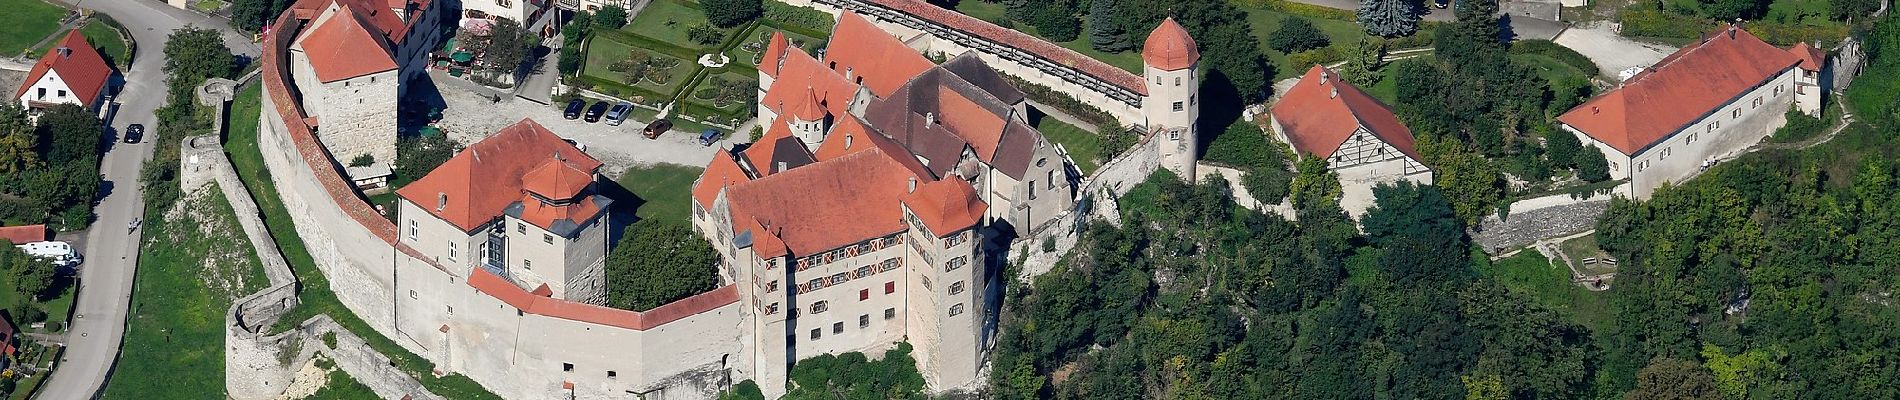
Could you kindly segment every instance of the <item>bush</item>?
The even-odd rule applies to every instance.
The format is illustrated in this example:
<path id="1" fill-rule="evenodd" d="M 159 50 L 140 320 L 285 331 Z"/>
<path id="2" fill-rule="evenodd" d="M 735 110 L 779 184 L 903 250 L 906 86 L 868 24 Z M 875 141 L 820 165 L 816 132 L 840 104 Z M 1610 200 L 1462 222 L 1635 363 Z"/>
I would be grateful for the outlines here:
<path id="1" fill-rule="evenodd" d="M 1296 17 L 1289 17 L 1279 29 L 1270 34 L 1268 41 L 1269 47 L 1284 53 L 1293 53 L 1326 46 L 1330 44 L 1330 39 L 1307 19 Z"/>
<path id="2" fill-rule="evenodd" d="M 1001 74 L 1004 78 L 1009 80 L 1013 85 L 1023 91 L 1028 98 L 1038 103 L 1058 109 L 1099 127 L 1106 126 L 1120 126 L 1119 120 L 1102 110 L 1080 100 L 1068 93 L 1057 91 L 1048 87 L 1028 82 L 1012 75 Z"/>
<path id="3" fill-rule="evenodd" d="M 1826 124 L 1822 119 L 1803 113 L 1798 110 L 1790 109 L 1786 115 L 1787 123 L 1772 134 L 1770 142 L 1795 142 L 1808 139 L 1825 130 Z"/>
<path id="4" fill-rule="evenodd" d="M 688 31 L 688 36 L 690 40 L 702 45 L 711 45 L 719 43 L 723 40 L 724 35 L 724 31 L 711 25 L 702 25 L 691 26 Z"/>
<path id="5" fill-rule="evenodd" d="M 1575 162 L 1579 178 L 1591 182 L 1601 182 L 1609 179 L 1607 160 L 1602 153 L 1593 145 L 1586 145 L 1583 150 L 1579 151 Z"/>
<path id="6" fill-rule="evenodd" d="M 1620 35 L 1631 37 L 1652 37 L 1697 39 L 1712 27 L 1714 23 L 1700 18 L 1670 14 L 1660 10 L 1635 8 L 1636 7 L 1622 9 L 1616 18 L 1621 25 Z"/>
<path id="7" fill-rule="evenodd" d="M 1302 70 L 1314 65 L 1320 65 L 1329 64 L 1345 60 L 1345 53 L 1332 46 L 1328 46 L 1299 52 L 1288 55 L 1288 63 L 1297 70 Z"/>
<path id="8" fill-rule="evenodd" d="M 751 21 L 759 17 L 763 13 L 761 0 L 701 0 L 700 4 L 708 21 L 722 28 L 732 28 Z"/>
<path id="9" fill-rule="evenodd" d="M 559 73 L 565 76 L 571 76 L 578 74 L 584 62 L 585 55 L 578 46 L 569 46 L 561 49 L 557 66 Z"/>
<path id="10" fill-rule="evenodd" d="M 1549 40 L 1533 39 L 1515 41 L 1511 46 L 1509 52 L 1513 54 L 1536 54 L 1549 57 L 1581 70 L 1588 76 L 1597 76 L 1600 72 L 1597 66 L 1587 57 L 1571 49 L 1557 44 Z"/>
<path id="11" fill-rule="evenodd" d="M 807 30 L 811 33 L 828 33 L 835 24 L 835 18 L 830 14 L 810 8 L 790 5 L 779 1 L 765 1 L 764 6 L 764 19 L 771 22 Z M 822 37 L 830 35 L 813 35 L 817 37 Z"/>
<path id="12" fill-rule="evenodd" d="M 366 167 L 374 164 L 375 160 L 373 155 L 366 153 L 355 156 L 350 162 L 349 167 Z"/>
<path id="13" fill-rule="evenodd" d="M 1047 253 L 1053 253 L 1056 249 L 1056 241 L 1054 236 L 1046 236 L 1040 245 L 1042 252 Z"/>
<path id="14" fill-rule="evenodd" d="M 603 28 L 610 29 L 619 29 L 625 26 L 628 22 L 629 15 L 628 10 L 618 5 L 609 4 L 603 7 L 598 10 L 591 19 L 591 22 Z"/>

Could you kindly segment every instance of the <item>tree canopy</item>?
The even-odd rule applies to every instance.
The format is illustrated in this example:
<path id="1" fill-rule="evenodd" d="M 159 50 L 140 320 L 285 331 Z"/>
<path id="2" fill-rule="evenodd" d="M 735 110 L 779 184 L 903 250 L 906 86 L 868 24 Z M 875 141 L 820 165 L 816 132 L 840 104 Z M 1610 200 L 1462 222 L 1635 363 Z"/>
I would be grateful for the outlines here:
<path id="1" fill-rule="evenodd" d="M 1326 46 L 1330 44 L 1330 39 L 1307 19 L 1299 17 L 1289 17 L 1283 23 L 1279 29 L 1270 34 L 1268 41 L 1269 47 L 1284 53 L 1293 53 Z"/>
<path id="2" fill-rule="evenodd" d="M 685 226 L 646 218 L 629 226 L 618 244 L 611 252 L 606 262 L 608 285 L 608 306 L 635 311 L 643 311 L 716 288 L 719 282 L 716 270 L 719 256 L 706 240 Z"/>
<path id="3" fill-rule="evenodd" d="M 756 19 L 764 12 L 762 0 L 701 0 L 700 4 L 708 21 L 721 28 L 733 28 Z"/>

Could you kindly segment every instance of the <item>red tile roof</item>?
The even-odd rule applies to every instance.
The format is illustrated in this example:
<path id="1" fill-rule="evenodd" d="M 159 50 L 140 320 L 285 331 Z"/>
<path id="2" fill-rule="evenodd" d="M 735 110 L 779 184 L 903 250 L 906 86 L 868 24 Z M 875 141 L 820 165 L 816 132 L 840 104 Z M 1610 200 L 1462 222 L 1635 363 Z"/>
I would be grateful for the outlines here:
<path id="1" fill-rule="evenodd" d="M 593 219 L 601 213 L 603 209 L 593 196 L 584 196 L 571 203 L 561 205 L 551 204 L 524 194 L 518 200 L 522 205 L 520 219 L 547 230 L 555 231 L 555 222 L 565 220 L 574 222 L 576 226 Z"/>
<path id="2" fill-rule="evenodd" d="M 1802 62 L 1796 55 L 1764 42 L 1745 30 L 1732 26 L 1707 33 L 1702 41 L 1683 48 L 1622 83 L 1620 87 L 1583 103 L 1560 116 L 1561 122 L 1627 155 L 1634 155 L 1734 101 L 1740 96 Z"/>
<path id="3" fill-rule="evenodd" d="M 799 109 L 814 99 L 821 100 L 823 109 L 832 115 L 843 115 L 848 113 L 847 108 L 857 89 L 856 85 L 846 80 L 841 76 L 825 68 L 816 60 L 800 49 L 793 48 L 787 52 L 779 68 L 780 73 L 761 100 L 762 105 L 782 115 L 792 114 L 787 111 Z"/>
<path id="4" fill-rule="evenodd" d="M 0 227 L 0 240 L 6 240 L 16 245 L 25 243 L 45 241 L 50 240 L 52 237 L 45 225 L 24 225 L 22 226 L 12 226 Z"/>
<path id="5" fill-rule="evenodd" d="M 1272 116 L 1281 126 L 1294 149 L 1301 154 L 1311 154 L 1322 158 L 1330 157 L 1362 126 L 1383 141 L 1416 160 L 1420 158 L 1416 152 L 1412 132 L 1398 120 L 1388 107 L 1324 67 L 1315 64 L 1271 109 Z"/>
<path id="6" fill-rule="evenodd" d="M 801 155 L 777 154 L 781 151 L 800 151 L 810 153 L 803 146 L 801 141 L 793 137 L 786 118 L 777 118 L 761 138 L 744 150 L 741 154 L 751 165 L 753 172 L 761 176 L 766 176 L 779 172 L 774 162 L 789 157 L 793 159 L 810 158 L 809 154 Z M 778 144 L 785 140 L 799 141 L 798 145 L 781 148 Z"/>
<path id="7" fill-rule="evenodd" d="M 825 51 L 825 62 L 837 75 L 850 75 L 852 79 L 863 84 L 879 96 L 886 96 L 910 79 L 935 64 L 885 31 L 875 26 L 858 14 L 846 11 L 841 14 Z"/>
<path id="8" fill-rule="evenodd" d="M 1200 56 L 1197 45 L 1189 33 L 1170 16 L 1153 30 L 1144 43 L 1142 54 L 1145 63 L 1158 69 L 1169 71 L 1191 68 L 1198 60 Z"/>
<path id="9" fill-rule="evenodd" d="M 922 184 L 913 192 L 905 196 L 902 201 L 935 236 L 942 237 L 975 226 L 981 219 L 987 210 L 987 205 L 978 198 L 971 184 L 956 175 L 948 179 Z"/>
<path id="10" fill-rule="evenodd" d="M 729 187 L 726 192 L 730 203 L 735 234 L 750 232 L 755 244 L 754 251 L 761 257 L 774 257 L 788 254 L 811 254 L 899 232 L 904 229 L 899 201 L 909 190 L 909 182 L 927 183 L 927 178 L 919 178 L 894 159 L 909 154 L 887 154 L 879 149 L 867 149 L 824 162 L 820 162 Z"/>
<path id="11" fill-rule="evenodd" d="M 466 283 L 479 291 L 495 298 L 525 313 L 569 320 L 636 330 L 650 330 L 680 319 L 711 311 L 738 301 L 739 296 L 736 285 L 728 285 L 666 304 L 643 312 L 624 310 L 540 296 L 524 290 L 484 269 L 476 268 L 471 271 Z"/>
<path id="12" fill-rule="evenodd" d="M 1797 57 L 1801 60 L 1799 66 L 1806 71 L 1820 71 L 1825 65 L 1827 57 L 1825 51 L 1816 48 L 1802 41 L 1791 47 L 1788 51 Z"/>
<path id="13" fill-rule="evenodd" d="M 786 50 L 789 46 L 788 40 L 784 35 L 782 31 L 775 30 L 769 40 L 767 46 L 763 52 L 759 67 L 760 70 L 770 76 L 777 77 L 780 62 L 785 55 Z"/>
<path id="14" fill-rule="evenodd" d="M 931 4 L 924 0 L 864 0 L 869 3 L 926 20 L 997 43 L 1033 54 L 1139 94 L 1146 94 L 1142 78 L 1130 72 L 1049 42 L 1012 29 L 1004 28 L 983 20 Z"/>
<path id="15" fill-rule="evenodd" d="M 581 193 L 594 180 L 593 171 L 584 170 L 572 163 L 556 159 L 547 159 L 539 166 L 529 172 L 521 178 L 524 183 L 522 188 L 546 198 L 559 200 L 572 198 Z"/>
<path id="16" fill-rule="evenodd" d="M 317 17 L 331 5 L 347 6 L 374 28 L 392 43 L 399 43 L 406 37 L 408 22 L 403 21 L 394 10 L 375 0 L 300 0 L 291 7 L 292 14 L 305 19 Z M 429 6 L 430 1 L 419 1 L 417 10 L 424 10 Z M 412 23 L 420 19 L 411 19 Z"/>
<path id="17" fill-rule="evenodd" d="M 307 56 L 319 81 L 327 83 L 398 69 L 393 58 L 390 43 L 382 36 L 371 32 L 367 24 L 348 4 L 339 4 L 340 8 L 336 15 L 310 30 L 299 42 Z"/>
<path id="18" fill-rule="evenodd" d="M 787 114 L 803 121 L 820 121 L 826 116 L 827 112 L 823 107 L 826 103 L 823 99 L 816 95 L 814 88 L 807 86 L 805 89 L 805 95 L 800 97 L 801 101 L 786 105 L 791 109 L 787 110 Z"/>
<path id="19" fill-rule="evenodd" d="M 52 49 L 33 65 L 22 85 L 13 96 L 16 100 L 23 95 L 49 71 L 55 73 L 61 81 L 84 106 L 91 107 L 105 87 L 113 73 L 113 69 L 94 49 L 81 34 L 79 30 L 72 30 Z M 65 56 L 61 54 L 62 49 L 67 50 Z"/>
<path id="20" fill-rule="evenodd" d="M 461 152 L 422 178 L 399 190 L 398 194 L 418 207 L 466 231 L 471 231 L 501 215 L 508 205 L 520 199 L 530 171 L 545 164 L 549 160 L 558 158 L 591 175 L 600 169 L 601 162 L 561 140 L 558 136 L 532 120 L 523 119 Z M 446 197 L 446 205 L 438 209 L 438 196 Z"/>
<path id="21" fill-rule="evenodd" d="M 751 180 L 730 153 L 722 149 L 717 151 L 715 156 L 705 168 L 703 173 L 692 189 L 692 195 L 702 208 L 710 210 L 719 193 L 725 188 L 732 185 Z"/>
<path id="22" fill-rule="evenodd" d="M 881 149 L 885 154 L 902 155 L 912 154 L 907 149 L 887 136 L 872 131 L 857 116 L 850 116 L 837 120 L 827 139 L 814 154 L 814 158 L 820 162 L 833 160 L 850 154 L 874 148 Z M 893 157 L 894 160 L 916 176 L 925 177 L 934 176 L 912 155 L 911 157 Z"/>

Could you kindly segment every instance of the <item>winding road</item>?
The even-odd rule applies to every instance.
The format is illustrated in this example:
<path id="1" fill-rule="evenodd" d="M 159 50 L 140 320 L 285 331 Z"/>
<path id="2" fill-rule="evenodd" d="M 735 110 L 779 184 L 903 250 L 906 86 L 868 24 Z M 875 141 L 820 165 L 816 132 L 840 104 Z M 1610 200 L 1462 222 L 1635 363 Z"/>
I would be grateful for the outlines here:
<path id="1" fill-rule="evenodd" d="M 138 180 L 141 164 L 152 157 L 152 144 L 124 145 L 116 142 L 103 157 L 100 171 L 109 188 L 95 208 L 98 219 L 86 235 L 85 264 L 80 268 L 78 297 L 61 362 L 36 398 L 43 400 L 77 400 L 99 397 L 118 357 L 127 321 L 138 255 L 140 232 L 125 230 L 135 218 L 142 218 L 144 205 Z M 166 98 L 165 76 L 162 70 L 164 44 L 172 30 L 189 25 L 214 28 L 223 32 L 227 45 L 238 53 L 254 57 L 260 48 L 247 37 L 231 29 L 224 21 L 167 6 L 163 2 L 150 0 L 80 0 L 73 5 L 109 15 L 126 27 L 138 47 L 131 68 L 122 72 L 126 82 L 115 100 L 117 109 L 109 123 L 112 139 L 129 124 L 143 124 L 150 128 L 156 128 L 154 112 Z M 173 132 L 148 131 L 146 143 Z"/>

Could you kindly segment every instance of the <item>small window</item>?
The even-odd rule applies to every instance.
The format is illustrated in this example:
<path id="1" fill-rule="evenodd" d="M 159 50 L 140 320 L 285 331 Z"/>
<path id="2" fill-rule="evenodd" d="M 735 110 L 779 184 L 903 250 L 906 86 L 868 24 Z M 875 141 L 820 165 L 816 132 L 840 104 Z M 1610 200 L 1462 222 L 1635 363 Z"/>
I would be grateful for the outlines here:
<path id="1" fill-rule="evenodd" d="M 65 90 L 58 90 L 57 92 L 57 96 L 63 98 L 67 96 L 67 91 Z"/>
<path id="2" fill-rule="evenodd" d="M 809 339 L 814 341 L 820 339 L 822 334 L 822 329 L 814 328 L 809 331 Z"/>
<path id="3" fill-rule="evenodd" d="M 527 225 L 525 222 L 517 222 L 517 230 L 518 234 L 525 234 Z"/>
<path id="4" fill-rule="evenodd" d="M 779 288 L 779 281 L 774 280 L 769 282 L 768 283 L 766 289 L 767 293 L 776 292 Z"/>
<path id="5" fill-rule="evenodd" d="M 1180 86 L 1182 82 L 1181 78 L 1179 77 L 1175 77 L 1174 80 L 1174 86 Z"/>
<path id="6" fill-rule="evenodd" d="M 1754 99 L 1752 103 L 1752 107 L 1756 107 L 1757 108 L 1763 104 L 1763 99 L 1759 97 L 1758 97 Z"/>
<path id="7" fill-rule="evenodd" d="M 844 324 L 841 322 L 837 322 L 833 324 L 832 329 L 833 334 L 839 334 L 843 332 L 844 328 Z"/>
<path id="8" fill-rule="evenodd" d="M 895 290 L 894 282 L 886 282 L 884 286 L 884 294 L 893 294 Z"/>
<path id="9" fill-rule="evenodd" d="M 965 284 L 962 280 L 954 283 L 950 286 L 950 295 L 956 295 L 964 292 Z"/>
<path id="10" fill-rule="evenodd" d="M 886 320 L 895 319 L 895 308 L 888 308 L 884 310 L 883 318 Z"/>
<path id="11" fill-rule="evenodd" d="M 863 328 L 868 327 L 870 323 L 869 314 L 861 315 L 858 319 L 858 327 Z"/>
<path id="12" fill-rule="evenodd" d="M 869 296 L 869 289 L 861 289 L 859 293 L 859 297 L 860 301 L 868 300 Z"/>
<path id="13" fill-rule="evenodd" d="M 1030 180 L 1028 187 L 1028 196 L 1029 200 L 1034 200 L 1037 198 L 1036 193 L 1037 188 L 1034 180 Z"/>
<path id="14" fill-rule="evenodd" d="M 458 255 L 459 251 L 459 245 L 452 241 L 448 243 L 448 255 L 447 257 L 449 262 L 453 263 L 457 262 Z"/>
<path id="15" fill-rule="evenodd" d="M 532 265 L 532 260 L 523 258 L 523 268 L 526 269 L 531 269 Z"/>
<path id="16" fill-rule="evenodd" d="M 570 363 L 563 363 L 562 368 L 564 372 L 572 372 L 574 369 L 574 365 Z"/>
<path id="17" fill-rule="evenodd" d="M 1184 103 L 1178 101 L 1172 103 L 1172 111 L 1177 112 L 1184 111 Z"/>
<path id="18" fill-rule="evenodd" d="M 607 377 L 612 378 L 617 378 L 617 372 L 615 371 L 609 370 L 611 371 L 607 371 Z"/>
<path id="19" fill-rule="evenodd" d="M 552 244 L 553 242 L 553 236 L 550 234 L 545 234 L 544 232 L 543 237 L 544 243 L 548 244 Z"/>
<path id="20" fill-rule="evenodd" d="M 418 236 L 418 226 L 416 220 L 410 220 L 409 222 L 408 239 L 411 241 L 415 241 Z"/>
<path id="21" fill-rule="evenodd" d="M 813 303 L 810 308 L 811 309 L 811 313 L 816 314 L 823 313 L 828 310 L 828 303 L 825 301 L 819 301 Z"/>
<path id="22" fill-rule="evenodd" d="M 413 290 L 408 290 L 408 294 L 411 299 L 417 299 L 418 295 L 417 291 Z"/>
<path id="23" fill-rule="evenodd" d="M 1741 117 L 1741 111 L 1740 109 L 1736 109 L 1732 111 L 1732 119 Z"/>
<path id="24" fill-rule="evenodd" d="M 947 261 L 945 265 L 945 271 L 947 272 L 956 270 L 968 263 L 967 256 L 959 256 Z"/>
<path id="25" fill-rule="evenodd" d="M 964 306 L 962 303 L 958 303 L 951 306 L 948 311 L 950 316 L 956 316 L 962 314 L 964 311 Z"/>
<path id="26" fill-rule="evenodd" d="M 776 302 L 768 305 L 765 309 L 765 314 L 772 315 L 778 313 L 780 305 Z"/>
<path id="27" fill-rule="evenodd" d="M 454 312 L 453 306 L 446 306 L 447 315 L 448 314 L 453 316 Z"/>
<path id="28" fill-rule="evenodd" d="M 920 277 L 922 285 L 927 289 L 931 289 L 932 287 L 931 280 L 926 276 Z"/>

